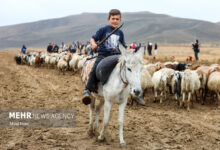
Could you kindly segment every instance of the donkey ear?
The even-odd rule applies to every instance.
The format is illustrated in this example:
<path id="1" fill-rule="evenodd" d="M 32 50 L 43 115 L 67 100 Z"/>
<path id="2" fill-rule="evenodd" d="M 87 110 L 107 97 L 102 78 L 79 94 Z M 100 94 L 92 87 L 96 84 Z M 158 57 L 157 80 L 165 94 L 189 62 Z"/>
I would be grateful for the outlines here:
<path id="1" fill-rule="evenodd" d="M 122 55 L 122 56 L 126 56 L 127 52 L 124 46 L 120 43 L 119 44 L 119 49 Z"/>
<path id="2" fill-rule="evenodd" d="M 135 54 L 136 55 L 140 58 L 142 59 L 143 57 L 144 51 L 144 47 L 140 47 Z"/>

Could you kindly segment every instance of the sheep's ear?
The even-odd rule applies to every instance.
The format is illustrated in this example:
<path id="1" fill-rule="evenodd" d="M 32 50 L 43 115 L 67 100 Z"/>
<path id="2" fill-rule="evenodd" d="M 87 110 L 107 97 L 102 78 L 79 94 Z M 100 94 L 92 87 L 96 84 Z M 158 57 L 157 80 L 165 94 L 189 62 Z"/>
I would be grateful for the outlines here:
<path id="1" fill-rule="evenodd" d="M 119 44 L 119 49 L 121 53 L 122 56 L 126 56 L 127 54 L 127 52 L 124 46 L 120 43 Z"/>

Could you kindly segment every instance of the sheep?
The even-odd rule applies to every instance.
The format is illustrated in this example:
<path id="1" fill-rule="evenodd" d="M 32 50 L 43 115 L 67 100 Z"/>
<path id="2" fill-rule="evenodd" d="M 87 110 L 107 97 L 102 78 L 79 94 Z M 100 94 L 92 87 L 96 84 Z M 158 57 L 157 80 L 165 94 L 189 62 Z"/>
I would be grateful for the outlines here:
<path id="1" fill-rule="evenodd" d="M 162 103 L 162 100 L 163 92 L 165 93 L 166 86 L 167 82 L 166 84 L 166 77 L 167 79 L 166 75 L 163 75 L 161 71 L 161 70 L 157 71 L 153 74 L 152 80 L 154 87 L 154 94 L 155 94 L 154 98 L 154 102 L 156 102 L 157 94 L 157 92 L 160 92 L 161 94 L 160 103 Z"/>
<path id="2" fill-rule="evenodd" d="M 175 71 L 171 82 L 172 84 L 172 91 L 175 95 L 175 99 L 178 101 L 181 95 L 181 82 L 183 74 L 183 72 L 177 71 Z"/>
<path id="3" fill-rule="evenodd" d="M 203 69 L 199 68 L 201 69 L 197 69 L 196 71 L 199 76 L 200 81 L 201 85 L 200 86 L 200 91 L 199 89 L 200 93 L 200 98 L 202 102 L 202 105 L 204 105 L 204 102 L 206 97 L 207 91 L 207 84 L 208 74 L 206 74 L 206 73 Z"/>
<path id="4" fill-rule="evenodd" d="M 50 54 L 47 54 L 45 58 L 45 63 L 47 66 L 47 68 L 49 68 L 49 64 L 51 56 L 50 58 Z"/>
<path id="5" fill-rule="evenodd" d="M 149 71 L 145 68 L 142 69 L 141 78 L 141 86 L 143 93 L 144 96 L 145 91 L 150 88 L 153 88 L 152 76 L 150 75 Z"/>
<path id="6" fill-rule="evenodd" d="M 82 81 L 84 84 L 87 84 L 89 77 L 89 75 L 91 71 L 93 66 L 96 59 L 91 59 L 87 61 L 86 61 L 82 69 L 81 75 Z"/>
<path id="7" fill-rule="evenodd" d="M 220 72 L 218 71 L 216 71 L 210 74 L 208 79 L 207 86 L 209 90 L 216 93 L 217 94 L 218 104 L 218 109 L 220 109 Z"/>
<path id="8" fill-rule="evenodd" d="M 66 71 L 67 70 L 69 65 L 68 64 L 71 58 L 71 55 L 66 55 L 62 56 L 60 60 L 58 62 L 57 67 L 60 73 L 60 71 L 62 71 L 64 75 L 64 71 Z"/>
<path id="9" fill-rule="evenodd" d="M 195 93 L 195 92 L 199 90 L 200 86 L 200 82 L 198 74 L 197 75 L 196 71 L 192 71 L 188 69 L 186 69 L 183 74 L 182 80 L 181 83 L 181 92 L 183 96 L 182 101 L 180 101 L 180 107 L 182 107 L 182 106 L 185 102 L 185 94 L 188 93 L 187 107 L 187 111 L 191 110 L 190 109 L 189 106 L 191 98 L 191 95 Z"/>
<path id="10" fill-rule="evenodd" d="M 73 72 L 77 71 L 77 65 L 80 58 L 81 57 L 77 54 L 73 54 L 72 58 L 69 63 L 70 70 L 71 68 L 73 71 Z"/>
<path id="11" fill-rule="evenodd" d="M 22 58 L 20 54 L 17 54 L 14 58 L 17 64 L 21 64 L 22 62 Z"/>
<path id="12" fill-rule="evenodd" d="M 35 59 L 35 67 L 39 66 L 38 67 L 41 65 L 42 61 L 41 56 L 41 52 L 39 52 Z"/>
<path id="13" fill-rule="evenodd" d="M 50 67 L 52 67 L 56 66 L 57 62 L 57 57 L 55 56 L 51 56 L 53 57 L 50 57 L 49 63 Z"/>
<path id="14" fill-rule="evenodd" d="M 155 100 L 156 102 L 157 94 L 158 91 L 162 93 L 161 94 L 160 103 L 162 103 L 162 97 L 164 92 L 165 98 L 166 100 L 166 96 L 167 86 L 171 87 L 171 80 L 174 73 L 174 70 L 169 68 L 164 68 L 158 71 L 153 74 L 152 80 L 154 87 L 155 98 L 154 102 Z"/>
<path id="15" fill-rule="evenodd" d="M 157 63 L 158 64 L 152 64 L 144 65 L 143 69 L 144 68 L 147 69 L 151 76 L 153 76 L 154 72 L 155 72 L 161 69 L 161 67 L 162 69 L 161 64 Z"/>
<path id="16" fill-rule="evenodd" d="M 81 56 L 78 62 L 77 66 L 78 70 L 82 69 L 84 64 L 86 60 L 89 56 L 86 56 L 88 57 Z"/>
<path id="17" fill-rule="evenodd" d="M 205 101 L 208 90 L 207 87 L 207 83 L 210 73 L 218 69 L 218 66 L 214 65 L 210 65 L 212 66 L 201 66 L 196 69 L 196 71 L 198 74 L 200 78 L 201 84 L 201 86 L 200 91 L 201 89 L 200 97 L 202 100 L 202 104 L 204 104 L 204 100 Z"/>
<path id="18" fill-rule="evenodd" d="M 30 65 L 31 66 L 35 65 L 35 62 L 36 56 L 37 55 L 33 54 L 29 57 L 29 61 Z"/>
<path id="19" fill-rule="evenodd" d="M 154 86 L 152 81 L 152 77 L 149 72 L 146 68 L 143 68 L 141 74 L 141 87 L 143 92 L 143 96 L 142 94 L 143 97 L 138 97 L 142 99 L 143 98 L 144 98 L 145 94 L 148 88 L 149 90 L 150 88 L 153 89 L 153 85 Z M 136 98 L 131 96 L 131 105 L 133 105 L 133 103 Z M 143 105 L 145 104 L 143 99 L 142 101 L 141 99 L 141 101 L 136 101 L 138 102 Z M 141 103 L 139 102 L 143 101 L 143 103 Z"/>

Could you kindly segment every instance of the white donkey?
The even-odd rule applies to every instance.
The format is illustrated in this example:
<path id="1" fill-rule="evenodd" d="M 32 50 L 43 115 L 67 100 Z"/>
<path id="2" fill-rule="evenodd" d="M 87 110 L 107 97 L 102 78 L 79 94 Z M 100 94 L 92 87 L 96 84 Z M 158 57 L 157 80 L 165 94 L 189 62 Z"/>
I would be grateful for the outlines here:
<path id="1" fill-rule="evenodd" d="M 142 94 L 141 83 L 141 79 L 142 61 L 144 49 L 140 48 L 136 53 L 131 52 L 127 52 L 127 51 L 124 47 L 120 45 L 119 47 L 122 55 L 120 56 L 119 61 L 115 68 L 113 70 L 109 77 L 108 81 L 103 85 L 100 83 L 98 86 L 98 94 L 96 97 L 99 95 L 104 97 L 104 102 L 102 97 L 102 99 L 98 105 L 96 109 L 96 117 L 93 129 L 93 112 L 95 105 L 95 99 L 93 99 L 89 106 L 90 110 L 90 125 L 89 134 L 95 135 L 94 134 L 97 130 L 99 119 L 100 111 L 104 103 L 104 113 L 103 126 L 101 131 L 98 137 L 98 141 L 100 141 L 104 140 L 104 134 L 109 121 L 111 106 L 112 108 L 112 104 L 117 103 L 119 106 L 119 114 L 118 118 L 119 128 L 119 136 L 121 148 L 126 146 L 126 144 L 123 137 L 123 128 L 124 110 L 126 106 L 127 102 L 128 95 L 130 94 L 135 97 L 140 97 Z"/>

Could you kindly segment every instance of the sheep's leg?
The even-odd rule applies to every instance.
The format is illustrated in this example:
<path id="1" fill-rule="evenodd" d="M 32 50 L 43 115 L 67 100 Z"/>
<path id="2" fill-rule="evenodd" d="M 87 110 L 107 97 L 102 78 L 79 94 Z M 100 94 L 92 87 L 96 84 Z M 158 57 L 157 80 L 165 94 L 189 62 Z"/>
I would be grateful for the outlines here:
<path id="1" fill-rule="evenodd" d="M 197 92 L 195 90 L 194 95 L 195 93 L 196 102 L 198 102 Z"/>
<path id="2" fill-rule="evenodd" d="M 161 91 L 160 98 L 160 103 L 162 103 L 163 95 L 163 91 Z"/>
<path id="3" fill-rule="evenodd" d="M 63 68 L 62 71 L 63 75 L 65 75 L 65 70 Z"/>
<path id="4" fill-rule="evenodd" d="M 204 105 L 208 91 L 208 89 L 209 88 L 205 87 L 204 91 L 203 104 Z"/>
<path id="5" fill-rule="evenodd" d="M 180 100 L 180 107 L 182 107 L 185 102 L 185 92 L 183 92 L 183 97 L 181 102 Z"/>
<path id="6" fill-rule="evenodd" d="M 187 108 L 187 112 L 188 111 L 190 110 L 189 106 L 190 108 L 190 102 L 191 96 L 191 92 L 188 93 Z"/>
<path id="7" fill-rule="evenodd" d="M 220 93 L 217 93 L 218 103 L 218 107 L 220 110 Z"/>
<path id="8" fill-rule="evenodd" d="M 101 99 L 97 107 L 96 108 L 96 116 L 94 126 L 93 132 L 96 134 L 98 126 L 100 114 L 102 107 L 104 103 L 103 99 L 102 101 Z"/>
<path id="9" fill-rule="evenodd" d="M 191 104 L 192 109 L 194 107 L 193 104 L 194 94 L 192 92 L 191 96 L 191 100 L 190 98 Z M 196 95 L 196 92 L 195 93 Z"/>
<path id="10" fill-rule="evenodd" d="M 172 95 L 173 93 L 172 86 L 169 85 L 169 94 Z"/>
<path id="11" fill-rule="evenodd" d="M 165 101 L 167 97 L 166 93 L 167 95 L 167 87 L 165 87 L 164 89 L 164 93 Z"/>
<path id="12" fill-rule="evenodd" d="M 111 106 L 112 108 L 112 103 L 105 99 L 104 106 L 104 116 L 102 129 L 98 138 L 99 141 L 103 141 L 104 139 L 104 133 L 107 127 L 109 121 Z"/>
<path id="13" fill-rule="evenodd" d="M 93 111 L 95 107 L 95 101 L 96 100 L 92 99 L 91 104 L 89 104 L 90 115 L 88 116 L 90 117 L 89 124 L 89 131 L 88 132 L 89 136 L 93 136 L 94 135 L 93 130 Z"/>
<path id="14" fill-rule="evenodd" d="M 121 147 L 125 147 L 126 146 L 126 142 L 124 141 L 123 134 L 123 123 L 124 115 L 124 111 L 126 104 L 126 102 L 125 102 L 121 104 L 119 104 L 119 113 L 118 117 L 119 129 L 119 135 L 120 143 Z"/>
<path id="15" fill-rule="evenodd" d="M 154 98 L 154 102 L 158 101 L 157 100 L 157 91 L 155 90 L 154 94 L 155 94 Z"/>

